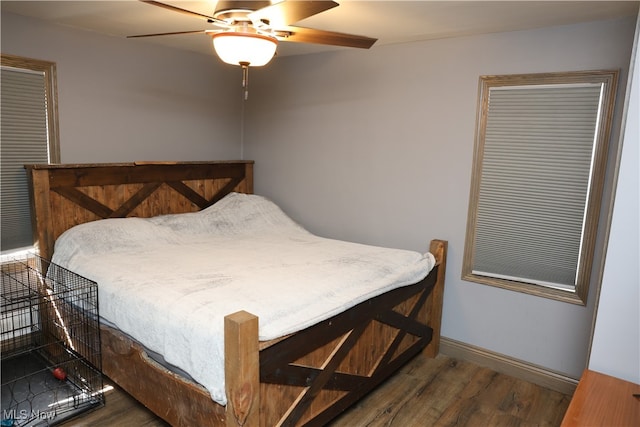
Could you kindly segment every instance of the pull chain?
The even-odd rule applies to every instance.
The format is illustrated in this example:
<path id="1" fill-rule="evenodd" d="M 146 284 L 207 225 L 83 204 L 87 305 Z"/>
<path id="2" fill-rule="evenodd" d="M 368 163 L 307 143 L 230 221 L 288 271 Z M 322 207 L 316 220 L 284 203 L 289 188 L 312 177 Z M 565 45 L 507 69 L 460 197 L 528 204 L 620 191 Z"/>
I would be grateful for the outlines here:
<path id="1" fill-rule="evenodd" d="M 244 100 L 246 101 L 248 98 L 248 88 L 249 80 L 248 82 L 249 74 L 249 63 L 247 62 L 240 62 L 240 66 L 242 67 L 242 84 L 244 91 Z"/>

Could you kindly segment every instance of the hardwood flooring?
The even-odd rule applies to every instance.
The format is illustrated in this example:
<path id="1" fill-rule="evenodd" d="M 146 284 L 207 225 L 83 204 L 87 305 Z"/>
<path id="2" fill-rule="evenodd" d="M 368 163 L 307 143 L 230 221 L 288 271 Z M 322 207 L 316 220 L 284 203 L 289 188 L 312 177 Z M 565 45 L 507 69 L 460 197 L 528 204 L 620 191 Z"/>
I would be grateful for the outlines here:
<path id="1" fill-rule="evenodd" d="M 468 362 L 461 361 L 440 355 L 435 359 L 418 357 L 366 398 L 335 421 L 331 427 L 362 426 L 372 427 L 385 426 L 492 426 L 559 426 L 569 404 L 571 397 L 510 376 L 504 375 Z"/>
<path id="2" fill-rule="evenodd" d="M 413 360 L 363 400 L 330 424 L 330 427 L 372 427 L 391 426 L 395 427 L 450 426 L 490 427 L 509 426 L 559 426 L 572 397 L 473 364 L 441 355 L 434 359 L 429 359 L 420 355 Z M 106 394 L 106 406 L 67 422 L 63 426 L 120 427 L 167 427 L 166 423 L 156 417 L 122 390 L 116 388 Z"/>

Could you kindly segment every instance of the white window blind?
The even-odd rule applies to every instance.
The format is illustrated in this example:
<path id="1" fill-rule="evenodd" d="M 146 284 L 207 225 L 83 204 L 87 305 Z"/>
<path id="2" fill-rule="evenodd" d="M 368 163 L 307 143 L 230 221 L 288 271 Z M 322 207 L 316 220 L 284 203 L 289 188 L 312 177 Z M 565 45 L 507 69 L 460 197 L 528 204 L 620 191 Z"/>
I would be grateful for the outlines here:
<path id="1" fill-rule="evenodd" d="M 603 88 L 601 83 L 581 83 L 575 84 L 528 87 L 490 88 L 476 219 L 476 232 L 472 274 L 571 289 L 575 287 L 584 229 L 585 213 L 589 190 L 593 155 Z"/>
<path id="2" fill-rule="evenodd" d="M 1 230 L 1 250 L 5 251 L 33 245 L 31 225 L 29 195 L 26 174 L 23 165 L 27 163 L 48 163 L 49 159 L 47 121 L 47 104 L 44 72 L 2 67 L 0 82 L 1 112 L 0 157 L 1 161 L 0 178 L 1 195 L 0 202 Z"/>

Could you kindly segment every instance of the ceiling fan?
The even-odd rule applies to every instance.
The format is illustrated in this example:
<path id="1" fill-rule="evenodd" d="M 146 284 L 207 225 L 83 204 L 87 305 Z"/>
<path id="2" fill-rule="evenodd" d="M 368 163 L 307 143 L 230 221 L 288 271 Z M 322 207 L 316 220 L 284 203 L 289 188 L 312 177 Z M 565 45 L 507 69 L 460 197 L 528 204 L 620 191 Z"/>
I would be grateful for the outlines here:
<path id="1" fill-rule="evenodd" d="M 127 36 L 133 38 L 202 33 L 212 37 L 214 48 L 221 60 L 229 64 L 242 66 L 243 72 L 243 86 L 247 98 L 248 68 L 266 65 L 274 56 L 279 41 L 320 44 L 369 49 L 378 39 L 296 26 L 292 24 L 338 6 L 335 1 L 317 1 L 285 0 L 277 2 L 267 1 L 247 1 L 221 0 L 217 2 L 214 13 L 210 16 L 157 1 L 139 0 L 145 3 L 172 11 L 189 15 L 203 20 L 219 29 L 185 31 Z"/>

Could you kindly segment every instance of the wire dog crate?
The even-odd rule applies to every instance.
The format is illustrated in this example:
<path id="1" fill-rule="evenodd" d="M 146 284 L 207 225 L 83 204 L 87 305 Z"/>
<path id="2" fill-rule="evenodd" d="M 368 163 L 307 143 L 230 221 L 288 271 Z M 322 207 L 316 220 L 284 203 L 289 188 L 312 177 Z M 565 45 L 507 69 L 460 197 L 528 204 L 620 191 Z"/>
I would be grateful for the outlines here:
<path id="1" fill-rule="evenodd" d="M 1 298 L 1 401 L 2 417 L 1 426 L 43 426 L 54 425 L 67 420 L 87 410 L 104 405 L 103 382 L 101 367 L 100 336 L 97 289 L 96 283 L 35 255 L 29 255 L 23 259 L 2 263 Z"/>

